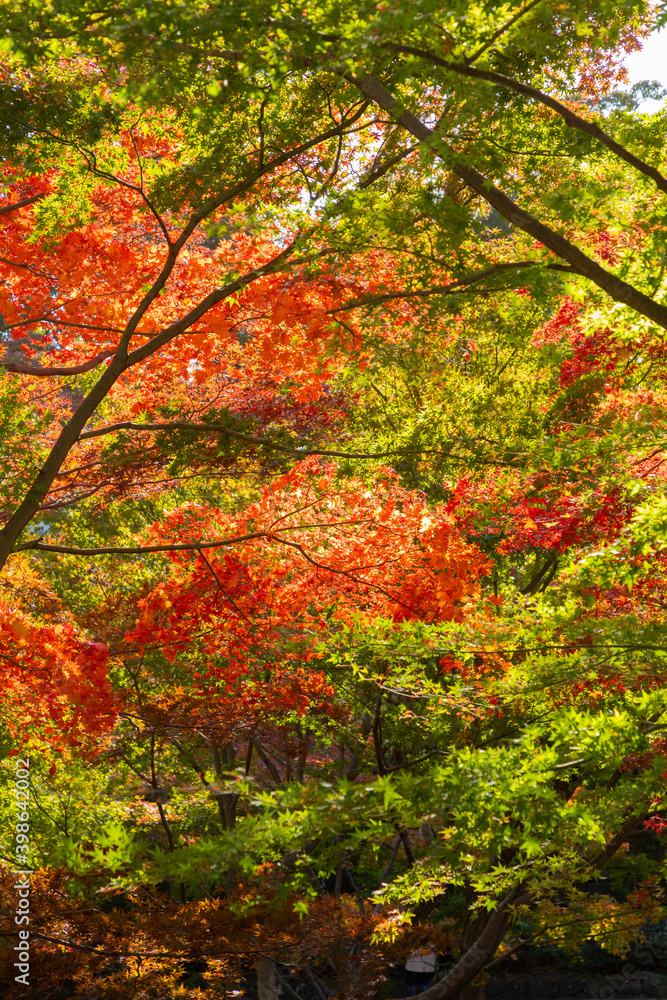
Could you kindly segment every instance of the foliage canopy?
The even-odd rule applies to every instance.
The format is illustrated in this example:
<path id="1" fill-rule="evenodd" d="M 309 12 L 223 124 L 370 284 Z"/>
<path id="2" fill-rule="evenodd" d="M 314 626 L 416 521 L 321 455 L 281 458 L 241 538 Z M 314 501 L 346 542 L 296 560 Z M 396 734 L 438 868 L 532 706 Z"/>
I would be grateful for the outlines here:
<path id="1" fill-rule="evenodd" d="M 2 673 L 3 913 L 9 921 L 3 975 L 14 983 L 14 864 L 31 869 L 31 985 L 39 998 L 65 979 L 74 996 L 234 996 L 253 967 L 261 1000 L 307 983 L 317 997 L 363 998 L 382 988 L 389 966 L 417 948 L 451 949 L 452 965 L 425 998 L 472 997 L 487 968 L 538 937 L 573 950 L 590 937 L 618 955 L 663 913 L 664 862 L 626 846 L 640 829 L 662 834 L 665 804 L 666 412 L 666 110 L 642 115 L 637 99 L 659 91 L 650 81 L 628 93 L 621 61 L 664 16 L 644 0 L 369 3 L 249 0 L 123 3 L 0 0 L 4 33 L 0 41 L 0 304 L 4 373 L 0 381 L 0 669 Z M 30 839 L 15 841 L 17 764 L 30 757 Z"/>

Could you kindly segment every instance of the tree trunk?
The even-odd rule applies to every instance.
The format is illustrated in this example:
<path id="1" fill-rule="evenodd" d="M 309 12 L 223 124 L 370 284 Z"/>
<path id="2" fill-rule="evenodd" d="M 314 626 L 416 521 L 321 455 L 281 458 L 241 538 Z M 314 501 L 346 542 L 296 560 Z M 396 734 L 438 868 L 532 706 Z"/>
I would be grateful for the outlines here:
<path id="1" fill-rule="evenodd" d="M 269 958 L 262 957 L 257 960 L 257 984 L 258 1000 L 279 1000 L 279 997 L 274 964 Z"/>
<path id="2" fill-rule="evenodd" d="M 516 886 L 507 896 L 490 916 L 480 914 L 466 929 L 463 942 L 469 941 L 479 925 L 485 920 L 483 928 L 476 938 L 444 977 L 419 995 L 424 1000 L 453 1000 L 456 996 L 462 1000 L 483 1000 L 484 994 L 483 984 L 472 987 L 471 983 L 486 966 L 504 937 L 510 923 L 509 906 L 531 903 L 534 895 L 530 892 L 521 894 L 521 886 Z M 465 992 L 469 989 L 480 990 L 483 992 Z"/>

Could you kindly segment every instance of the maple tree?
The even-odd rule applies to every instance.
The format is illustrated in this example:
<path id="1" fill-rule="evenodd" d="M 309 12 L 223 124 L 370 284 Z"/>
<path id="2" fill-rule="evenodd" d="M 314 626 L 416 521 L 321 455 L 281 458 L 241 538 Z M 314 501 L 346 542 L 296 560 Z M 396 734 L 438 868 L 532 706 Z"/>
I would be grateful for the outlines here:
<path id="1" fill-rule="evenodd" d="M 261 1000 L 307 985 L 318 998 L 371 996 L 414 948 L 451 949 L 452 968 L 423 994 L 430 1000 L 481 996 L 485 969 L 539 938 L 576 948 L 586 936 L 622 955 L 647 922 L 663 919 L 663 864 L 623 850 L 638 829 L 665 830 L 665 496 L 664 113 L 640 115 L 622 86 L 622 59 L 657 22 L 644 2 L 412 3 L 115 4 L 2 1 L 0 307 L 3 336 L 0 576 L 4 830 L 12 832 L 11 764 L 19 751 L 31 756 L 32 990 L 46 997 L 65 979 L 74 995 L 236 996 L 253 969 Z M 13 889 L 11 834 L 3 832 L 2 916 L 12 920 Z M 610 870 L 624 893 L 591 893 L 589 882 Z M 2 976 L 12 984 L 14 929 L 9 927 Z"/>

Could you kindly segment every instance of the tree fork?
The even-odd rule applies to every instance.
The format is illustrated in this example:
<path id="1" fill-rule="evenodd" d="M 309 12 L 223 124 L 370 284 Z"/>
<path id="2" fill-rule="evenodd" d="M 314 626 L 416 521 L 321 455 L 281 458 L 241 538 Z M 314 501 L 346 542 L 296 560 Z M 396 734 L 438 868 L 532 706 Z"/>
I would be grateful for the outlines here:
<path id="1" fill-rule="evenodd" d="M 149 358 L 161 347 L 168 343 L 195 323 L 212 307 L 258 278 L 279 269 L 291 255 L 295 246 L 295 241 L 268 263 L 252 270 L 212 292 L 185 316 L 160 331 L 147 343 L 128 354 L 128 347 L 133 333 L 141 319 L 167 282 L 180 251 L 194 227 L 191 220 L 178 241 L 171 246 L 161 272 L 131 318 L 107 369 L 83 400 L 62 430 L 43 465 L 18 508 L 0 532 L 0 571 L 6 562 L 21 534 L 39 510 L 43 501 L 73 446 L 77 441 L 87 422 L 121 375 L 134 365 Z"/>

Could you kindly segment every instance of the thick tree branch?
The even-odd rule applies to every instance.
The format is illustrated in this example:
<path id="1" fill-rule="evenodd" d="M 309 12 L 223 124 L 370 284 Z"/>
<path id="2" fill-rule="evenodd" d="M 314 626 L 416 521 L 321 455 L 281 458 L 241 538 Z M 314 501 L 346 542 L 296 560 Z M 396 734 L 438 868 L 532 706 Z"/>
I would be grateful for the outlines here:
<path id="1" fill-rule="evenodd" d="M 5 215 L 34 203 L 46 197 L 46 192 L 33 195 L 16 202 L 7 204 L 0 206 L 0 216 Z"/>
<path id="2" fill-rule="evenodd" d="M 260 277 L 271 274 L 283 269 L 296 248 L 298 240 L 296 239 L 266 264 L 254 269 L 213 291 L 183 317 L 160 331 L 150 340 L 127 355 L 126 367 L 130 367 L 154 354 L 157 350 L 191 327 L 216 305 L 247 286 Z M 321 255 L 332 252 L 326 249 Z"/>
<path id="3" fill-rule="evenodd" d="M 262 177 L 303 152 L 344 132 L 363 114 L 365 107 L 363 103 L 352 115 L 297 147 L 286 151 L 254 171 L 233 187 L 209 199 L 190 219 L 178 238 L 170 245 L 160 273 L 129 319 L 110 364 L 61 431 L 46 460 L 17 509 L 0 532 L 0 570 L 23 531 L 39 510 L 50 487 L 85 425 L 117 380 L 129 367 L 149 357 L 162 346 L 186 330 L 213 306 L 259 277 L 277 270 L 293 252 L 294 243 L 266 265 L 251 271 L 212 293 L 184 317 L 160 332 L 141 347 L 128 354 L 129 344 L 142 319 L 165 287 L 182 249 L 201 222 L 232 199 L 247 191 Z"/>
<path id="4" fill-rule="evenodd" d="M 558 560 L 558 553 L 551 553 L 548 557 L 544 564 L 536 571 L 530 580 L 520 591 L 523 594 L 532 594 L 537 592 L 548 573 L 552 570 L 555 572 Z"/>
<path id="5" fill-rule="evenodd" d="M 618 157 L 640 172 L 654 181 L 659 190 L 667 194 L 667 178 L 658 170 L 635 155 L 596 124 L 581 117 L 561 102 L 536 88 L 494 71 L 477 69 L 469 65 L 448 61 L 427 50 L 398 43 L 385 43 L 384 48 L 395 52 L 416 55 L 457 74 L 485 81 L 502 87 L 532 99 L 556 112 L 568 126 L 599 141 Z"/>
<path id="6" fill-rule="evenodd" d="M 594 857 L 589 862 L 592 867 L 599 870 L 614 856 L 624 842 L 625 843 L 641 821 L 642 817 L 633 812 L 626 819 L 620 829 Z"/>
<path id="7" fill-rule="evenodd" d="M 380 887 L 386 884 L 390 881 L 394 866 L 402 840 L 399 834 L 397 835 L 393 844 L 388 862 L 380 877 Z"/>
<path id="8" fill-rule="evenodd" d="M 637 313 L 646 317 L 667 330 L 667 307 L 657 302 L 604 268 L 568 240 L 524 210 L 478 171 L 457 159 L 456 153 L 431 129 L 413 115 L 402 108 L 393 96 L 376 78 L 369 76 L 362 78 L 347 73 L 347 79 L 354 83 L 365 96 L 369 97 L 390 114 L 411 134 L 428 145 L 438 157 L 447 163 L 448 167 L 511 223 L 530 235 L 562 259 L 567 261 L 579 274 L 588 278 L 612 298 L 629 306 Z"/>
<path id="9" fill-rule="evenodd" d="M 371 730 L 372 720 L 369 713 L 365 713 L 361 721 L 359 739 L 352 753 L 346 769 L 345 776 L 348 781 L 352 782 L 358 776 L 360 768 L 360 764 L 362 756 L 362 750 L 365 746 L 367 738 Z"/>
<path id="10" fill-rule="evenodd" d="M 532 894 L 522 894 L 522 886 L 515 886 L 491 915 L 475 941 L 443 979 L 419 995 L 424 1000 L 450 1000 L 487 965 L 505 934 L 510 922 L 510 906 L 522 905 L 532 899 Z"/>
<path id="11" fill-rule="evenodd" d="M 409 867 L 415 866 L 416 860 L 408 829 L 402 829 L 399 833 L 399 837 L 404 847 L 406 857 Z"/>
<path id="12" fill-rule="evenodd" d="M 248 272 L 207 296 L 199 305 L 180 320 L 170 325 L 146 343 L 129 354 L 127 348 L 132 335 L 143 315 L 165 284 L 183 244 L 180 237 L 170 248 L 162 271 L 130 320 L 109 365 L 62 430 L 43 466 L 33 481 L 21 504 L 0 533 L 0 569 L 12 550 L 21 533 L 38 511 L 72 447 L 77 440 L 85 425 L 117 380 L 127 369 L 151 356 L 162 346 L 189 327 L 218 302 L 249 284 L 258 277 L 272 272 L 282 266 L 294 249 L 294 242 L 265 265 Z"/>
<path id="13" fill-rule="evenodd" d="M 509 908 L 534 904 L 537 900 L 535 894 L 518 885 L 508 895 L 491 915 L 475 941 L 443 979 L 419 995 L 424 1000 L 450 1000 L 484 968 L 488 966 L 490 961 L 505 935 L 511 920 Z M 592 867 L 599 870 L 614 855 L 640 822 L 641 817 L 634 814 L 627 817 L 620 830 L 589 862 Z"/>

